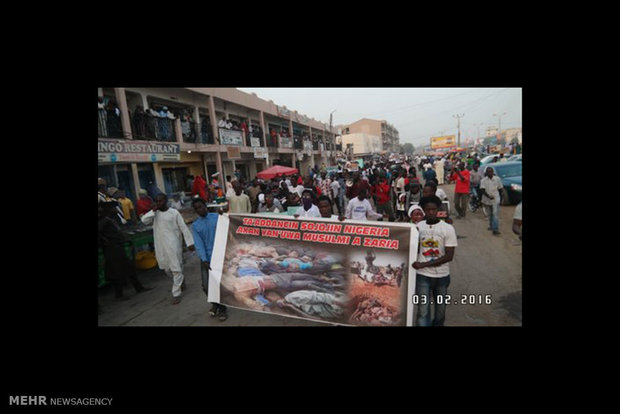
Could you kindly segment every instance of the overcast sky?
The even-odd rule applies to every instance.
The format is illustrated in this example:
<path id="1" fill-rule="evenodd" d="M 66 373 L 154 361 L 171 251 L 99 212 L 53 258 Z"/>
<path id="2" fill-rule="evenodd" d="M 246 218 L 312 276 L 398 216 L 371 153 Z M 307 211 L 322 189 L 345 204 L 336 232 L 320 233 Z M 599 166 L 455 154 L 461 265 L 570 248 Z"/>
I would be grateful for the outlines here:
<path id="1" fill-rule="evenodd" d="M 399 132 L 401 145 L 408 142 L 418 147 L 429 145 L 431 136 L 457 134 L 457 121 L 452 115 L 465 114 L 461 119 L 461 144 L 467 138 L 476 138 L 479 130 L 480 136 L 484 137 L 487 126 L 498 126 L 498 117 L 492 115 L 507 113 L 501 117 L 501 130 L 522 126 L 522 88 L 237 88 L 245 92 L 255 92 L 262 99 L 271 100 L 276 104 L 298 112 L 329 125 L 329 116 L 333 109 L 333 125 L 340 125 L 354 122 L 362 118 L 383 119 L 392 124 Z"/>

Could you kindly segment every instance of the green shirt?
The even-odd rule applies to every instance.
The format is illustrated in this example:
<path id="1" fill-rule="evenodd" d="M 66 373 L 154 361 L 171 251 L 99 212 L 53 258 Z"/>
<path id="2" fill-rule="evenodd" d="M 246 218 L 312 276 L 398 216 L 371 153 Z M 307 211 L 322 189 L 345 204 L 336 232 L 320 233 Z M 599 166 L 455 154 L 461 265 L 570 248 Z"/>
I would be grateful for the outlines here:
<path id="1" fill-rule="evenodd" d="M 228 200 L 229 204 L 229 213 L 251 213 L 251 206 L 250 199 L 247 194 L 242 194 L 239 196 L 235 195 L 230 197 Z"/>

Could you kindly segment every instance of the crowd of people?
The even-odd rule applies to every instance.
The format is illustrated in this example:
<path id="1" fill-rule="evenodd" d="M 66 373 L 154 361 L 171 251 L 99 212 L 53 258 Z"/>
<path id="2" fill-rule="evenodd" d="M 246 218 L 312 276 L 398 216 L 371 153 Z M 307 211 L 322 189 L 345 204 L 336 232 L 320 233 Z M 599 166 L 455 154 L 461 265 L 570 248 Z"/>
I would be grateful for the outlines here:
<path id="1" fill-rule="evenodd" d="M 435 300 L 435 316 L 431 320 L 430 301 L 438 295 L 445 295 L 450 282 L 449 262 L 453 259 L 457 240 L 447 196 L 438 186 L 450 182 L 455 182 L 454 206 L 457 220 L 466 217 L 469 196 L 476 197 L 489 208 L 489 230 L 498 235 L 498 215 L 501 193 L 501 181 L 489 167 L 483 173 L 479 168 L 479 158 L 475 154 L 465 157 L 406 157 L 399 159 L 377 158 L 354 171 L 340 167 L 329 174 L 325 166 L 310 168 L 307 175 L 296 174 L 264 180 L 259 178 L 249 181 L 237 176 L 227 176 L 221 182 L 218 173 L 212 175 L 209 182 L 204 175 L 188 178 L 188 187 L 191 183 L 192 207 L 198 217 L 189 230 L 177 210 L 183 203 L 178 197 L 172 201 L 152 183 L 152 187 L 142 191 L 135 210 L 125 200 L 124 193 L 105 194 L 105 184 L 100 185 L 100 202 L 107 208 L 101 218 L 111 229 L 110 221 L 120 222 L 131 220 L 153 225 L 155 251 L 159 267 L 171 274 L 173 305 L 180 302 L 184 284 L 182 252 L 183 240 L 190 250 L 197 250 L 201 263 L 203 290 L 208 293 L 208 277 L 218 215 L 224 213 L 287 215 L 300 218 L 321 218 L 340 221 L 349 220 L 402 222 L 417 226 L 420 235 L 418 256 L 412 267 L 417 270 L 416 295 L 425 297 L 419 303 L 416 323 L 420 326 L 443 326 L 445 317 L 445 306 Z M 213 303 L 210 314 L 224 320 L 227 316 L 226 306 Z M 521 204 L 512 229 L 521 239 Z M 124 278 L 132 272 L 117 272 L 116 278 Z M 395 283 L 400 284 L 400 278 L 396 274 Z M 119 256 L 117 250 L 110 260 Z M 131 279 L 137 290 L 142 289 Z"/>

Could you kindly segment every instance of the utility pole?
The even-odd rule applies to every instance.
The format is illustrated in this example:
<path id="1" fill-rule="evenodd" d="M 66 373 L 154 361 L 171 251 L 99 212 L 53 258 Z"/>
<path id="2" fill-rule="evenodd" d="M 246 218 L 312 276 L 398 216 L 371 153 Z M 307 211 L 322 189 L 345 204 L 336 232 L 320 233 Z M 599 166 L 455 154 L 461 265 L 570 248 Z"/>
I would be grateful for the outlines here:
<path id="1" fill-rule="evenodd" d="M 498 134 L 500 137 L 501 139 L 501 118 L 502 116 L 507 114 L 506 112 L 502 112 L 504 113 L 498 115 L 497 113 L 493 114 L 493 116 L 498 116 Z"/>
<path id="2" fill-rule="evenodd" d="M 333 110 L 330 114 L 330 127 L 329 127 L 331 138 L 332 136 L 332 140 L 334 139 L 333 136 L 332 119 L 333 119 L 332 114 L 337 110 Z M 333 140 L 332 143 L 333 144 L 335 145 L 335 143 Z"/>
<path id="3" fill-rule="evenodd" d="M 464 118 L 464 114 L 456 114 L 458 115 L 453 115 L 453 118 L 456 118 L 457 120 L 458 136 L 457 147 L 458 149 L 461 145 L 460 140 L 461 135 L 460 124 L 460 120 L 463 116 Z"/>
<path id="4" fill-rule="evenodd" d="M 337 110 L 333 110 L 330 114 L 330 122 L 329 126 L 330 140 L 330 149 L 333 148 L 335 149 L 335 138 L 333 134 L 332 121 L 332 114 Z M 330 165 L 332 162 L 333 161 L 330 161 Z M 331 154 L 332 154 L 331 150 L 330 153 Z"/>

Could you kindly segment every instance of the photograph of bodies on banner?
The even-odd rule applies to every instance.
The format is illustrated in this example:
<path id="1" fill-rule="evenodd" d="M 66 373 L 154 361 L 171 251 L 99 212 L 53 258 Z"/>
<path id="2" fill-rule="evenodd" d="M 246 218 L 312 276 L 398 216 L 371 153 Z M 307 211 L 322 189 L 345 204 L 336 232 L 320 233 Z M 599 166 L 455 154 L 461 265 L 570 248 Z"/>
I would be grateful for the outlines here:
<path id="1" fill-rule="evenodd" d="M 402 325 L 406 319 L 407 299 L 407 254 L 402 252 L 389 252 L 370 249 L 365 253 L 358 251 L 350 257 L 350 266 L 351 276 L 349 295 L 349 305 L 353 310 L 349 322 L 356 325 L 385 326 L 396 325 Z"/>
<path id="2" fill-rule="evenodd" d="M 240 237 L 229 245 L 224 262 L 221 283 L 221 303 L 235 307 L 345 324 L 347 317 L 348 273 L 346 267 L 346 256 L 325 246 L 309 247 L 304 245 L 281 241 L 267 244 L 263 241 L 251 240 L 251 243 Z"/>

